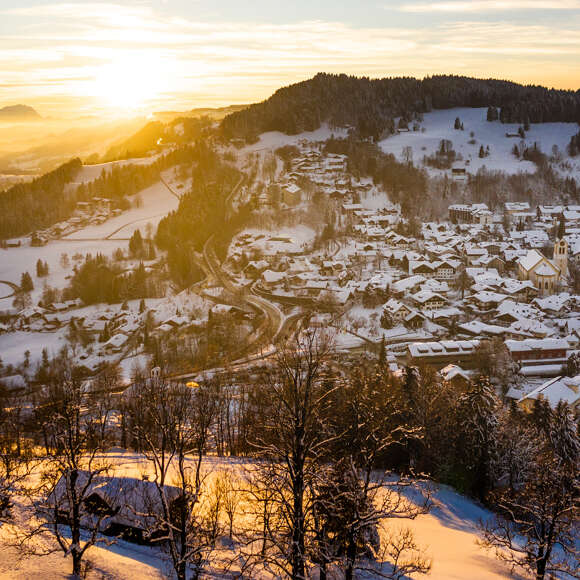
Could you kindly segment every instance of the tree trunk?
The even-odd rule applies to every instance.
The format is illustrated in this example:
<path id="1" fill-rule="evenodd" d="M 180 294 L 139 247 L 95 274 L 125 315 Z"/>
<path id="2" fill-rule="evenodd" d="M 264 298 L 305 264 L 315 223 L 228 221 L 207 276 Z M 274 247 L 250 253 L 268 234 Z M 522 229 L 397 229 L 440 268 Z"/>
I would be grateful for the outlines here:
<path id="1" fill-rule="evenodd" d="M 346 561 L 345 576 L 345 580 L 353 580 L 354 574 L 354 566 L 356 558 L 356 541 L 351 530 L 346 550 Z"/>

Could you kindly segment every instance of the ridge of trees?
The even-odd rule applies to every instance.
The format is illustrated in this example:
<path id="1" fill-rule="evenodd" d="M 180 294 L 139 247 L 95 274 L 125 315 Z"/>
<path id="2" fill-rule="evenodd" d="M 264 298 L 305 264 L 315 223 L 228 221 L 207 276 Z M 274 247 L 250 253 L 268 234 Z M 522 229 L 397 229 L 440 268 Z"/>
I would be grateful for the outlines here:
<path id="1" fill-rule="evenodd" d="M 17 184 L 0 194 L 0 240 L 28 234 L 36 230 L 47 228 L 60 221 L 68 219 L 73 213 L 79 201 L 85 201 L 97 196 L 115 200 L 121 208 L 126 207 L 125 197 L 133 195 L 157 181 L 161 171 L 174 165 L 186 162 L 191 159 L 192 147 L 182 146 L 160 157 L 148 165 L 131 164 L 112 166 L 103 170 L 98 178 L 90 182 L 81 184 L 76 187 L 66 187 L 71 186 L 82 167 L 81 159 L 76 158 L 29 183 Z"/>
<path id="2" fill-rule="evenodd" d="M 156 241 L 159 247 L 167 251 L 167 262 L 172 279 L 181 287 L 188 286 L 199 279 L 201 272 L 195 260 L 195 254 L 203 251 L 204 245 L 211 235 L 215 233 L 219 237 L 227 236 L 234 226 L 226 221 L 226 199 L 241 176 L 239 171 L 231 165 L 222 162 L 216 152 L 206 145 L 199 143 L 195 149 L 192 182 L 192 189 L 181 197 L 178 208 L 162 219 L 158 225 Z"/>
<path id="3" fill-rule="evenodd" d="M 74 209 L 77 200 L 68 197 L 65 193 L 65 185 L 73 181 L 82 166 L 81 159 L 75 158 L 55 169 L 35 179 L 29 183 L 19 183 L 0 194 L 0 240 L 24 234 L 32 230 L 46 227 L 63 219 L 70 215 Z"/>
<path id="4" fill-rule="evenodd" d="M 291 135 L 318 129 L 323 122 L 328 122 L 331 127 L 354 127 L 362 137 L 378 138 L 395 131 L 395 118 L 399 117 L 403 127 L 419 115 L 435 109 L 447 109 L 457 107 L 499 107 L 498 118 L 507 123 L 580 122 L 580 91 L 548 89 L 540 86 L 520 85 L 509 81 L 441 75 L 427 77 L 421 80 L 410 77 L 372 79 L 365 77 L 320 73 L 311 79 L 279 89 L 268 99 L 226 117 L 220 125 L 225 138 L 243 138 L 249 141 L 255 140 L 259 134 L 269 131 L 280 131 Z"/>

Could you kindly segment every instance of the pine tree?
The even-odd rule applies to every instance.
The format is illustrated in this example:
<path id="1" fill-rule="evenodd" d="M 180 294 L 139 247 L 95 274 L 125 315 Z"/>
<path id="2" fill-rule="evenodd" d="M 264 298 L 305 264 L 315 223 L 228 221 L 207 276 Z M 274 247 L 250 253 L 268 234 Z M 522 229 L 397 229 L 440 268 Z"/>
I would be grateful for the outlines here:
<path id="1" fill-rule="evenodd" d="M 129 251 L 133 257 L 141 257 L 143 253 L 143 240 L 139 229 L 137 229 L 130 238 L 129 243 Z"/>
<path id="2" fill-rule="evenodd" d="M 28 292 L 33 291 L 34 287 L 31 276 L 28 272 L 24 272 L 21 276 L 20 287 L 22 292 Z"/>
<path id="3" fill-rule="evenodd" d="M 498 120 L 499 117 L 497 108 L 492 106 L 489 106 L 487 112 L 487 120 L 488 122 L 492 122 Z"/>
<path id="4" fill-rule="evenodd" d="M 560 218 L 559 222 L 556 237 L 557 235 L 557 239 L 563 239 L 565 235 L 566 231 L 566 224 L 565 217 L 562 215 Z"/>
<path id="5" fill-rule="evenodd" d="M 472 385 L 471 389 L 461 396 L 459 400 L 459 416 L 460 424 L 458 445 L 470 478 L 473 491 L 483 501 L 492 486 L 492 466 L 496 449 L 496 439 L 498 424 L 497 410 L 498 402 L 492 385 L 486 377 L 481 377 Z"/>

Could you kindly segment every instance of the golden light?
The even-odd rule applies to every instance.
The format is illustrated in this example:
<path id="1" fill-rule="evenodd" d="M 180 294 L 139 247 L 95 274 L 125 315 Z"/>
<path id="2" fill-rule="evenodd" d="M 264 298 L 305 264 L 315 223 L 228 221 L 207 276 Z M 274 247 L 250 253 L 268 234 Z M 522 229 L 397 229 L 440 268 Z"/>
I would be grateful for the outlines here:
<path id="1" fill-rule="evenodd" d="M 154 99 L 159 96 L 165 80 L 162 67 L 159 62 L 141 55 L 117 55 L 113 61 L 104 65 L 97 70 L 93 85 L 90 91 L 102 104 L 110 108 L 124 110 L 134 110 L 142 108 Z"/>
<path id="2" fill-rule="evenodd" d="M 189 388 L 198 388 L 199 386 L 200 385 L 196 382 L 192 381 L 188 382 L 187 381 L 186 386 Z"/>

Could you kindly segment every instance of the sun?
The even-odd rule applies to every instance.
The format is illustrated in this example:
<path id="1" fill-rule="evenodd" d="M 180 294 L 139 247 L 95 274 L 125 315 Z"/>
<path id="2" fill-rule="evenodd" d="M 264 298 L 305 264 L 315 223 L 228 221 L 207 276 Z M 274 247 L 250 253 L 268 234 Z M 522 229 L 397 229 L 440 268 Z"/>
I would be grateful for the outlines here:
<path id="1" fill-rule="evenodd" d="M 160 94 L 159 88 L 162 84 L 161 69 L 157 63 L 135 56 L 121 56 L 99 68 L 96 73 L 91 94 L 109 108 L 121 110 L 137 110 L 142 109 Z"/>

